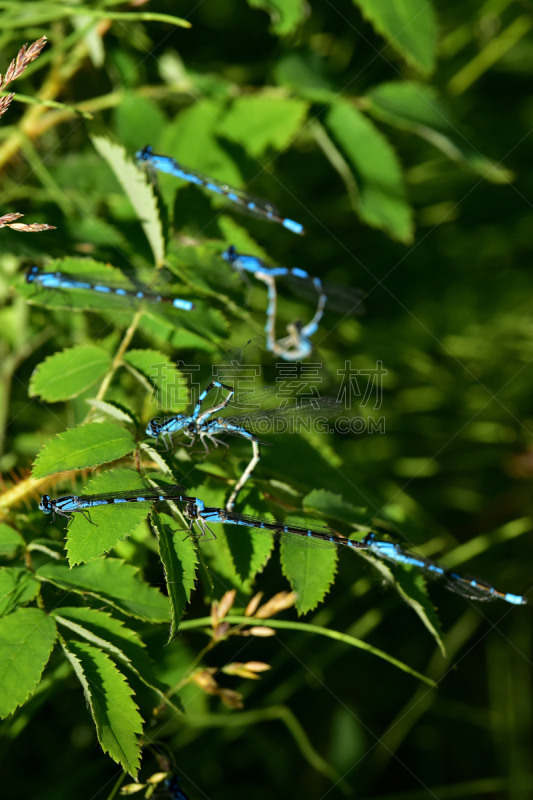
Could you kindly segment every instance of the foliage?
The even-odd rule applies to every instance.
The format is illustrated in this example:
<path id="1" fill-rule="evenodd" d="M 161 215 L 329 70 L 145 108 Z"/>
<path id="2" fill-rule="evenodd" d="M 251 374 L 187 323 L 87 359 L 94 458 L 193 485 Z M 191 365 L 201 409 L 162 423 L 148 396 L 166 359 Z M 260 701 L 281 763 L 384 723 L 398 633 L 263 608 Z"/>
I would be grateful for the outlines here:
<path id="1" fill-rule="evenodd" d="M 181 772 L 191 797 L 298 797 L 439 794 L 524 797 L 531 789 L 527 610 L 478 606 L 425 583 L 422 576 L 358 553 L 300 547 L 233 526 L 216 526 L 216 539 L 190 537 L 179 504 L 107 507 L 48 522 L 36 503 L 39 496 L 124 491 L 179 483 L 208 505 L 222 508 L 251 456 L 249 443 L 236 439 L 206 455 L 177 438 L 169 451 L 144 434 L 150 417 L 187 408 L 191 380 L 203 388 L 228 359 L 227 351 L 263 334 L 266 292 L 253 278 L 251 288 L 220 258 L 227 246 L 366 292 L 364 318 L 327 311 L 307 365 L 276 363 L 264 350 L 237 370 L 261 386 L 278 383 L 280 399 L 311 384 L 347 402 L 342 429 L 271 435 L 237 509 L 246 514 L 323 525 L 357 538 L 374 528 L 456 568 L 467 567 L 509 591 L 527 593 L 530 520 L 532 294 L 529 192 L 531 107 L 524 87 L 533 68 L 530 52 L 531 11 L 525 6 L 430 5 L 420 0 L 308 4 L 299 0 L 207 0 L 192 11 L 186 3 L 48 2 L 0 3 L 5 75 L 0 77 L 1 252 L 0 257 L 0 514 L 0 748 L 6 797 L 66 798 L 79 794 L 112 798 L 131 774 L 144 796 L 164 797 L 164 774 Z M 133 154 L 147 143 L 203 174 L 268 199 L 307 228 L 305 238 L 255 219 L 239 217 L 219 198 L 167 175 L 154 176 L 136 165 Z M 24 270 L 32 265 L 131 291 L 141 286 L 195 302 L 192 312 L 91 290 L 46 290 L 25 281 Z M 303 285 L 291 294 L 279 283 L 277 328 L 311 316 Z M 383 366 L 383 396 L 367 382 L 377 363 Z"/>

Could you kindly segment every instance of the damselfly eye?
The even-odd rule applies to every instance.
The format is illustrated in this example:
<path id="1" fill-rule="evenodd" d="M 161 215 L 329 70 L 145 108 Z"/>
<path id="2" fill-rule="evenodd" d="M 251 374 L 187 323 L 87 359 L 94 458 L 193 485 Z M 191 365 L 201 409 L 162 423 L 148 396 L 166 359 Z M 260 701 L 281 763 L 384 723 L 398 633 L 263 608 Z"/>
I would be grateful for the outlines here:
<path id="1" fill-rule="evenodd" d="M 44 495 L 41 499 L 39 505 L 39 509 L 43 511 L 45 513 L 51 513 L 52 509 L 51 501 L 49 496 L 48 495 Z"/>
<path id="2" fill-rule="evenodd" d="M 38 272 L 38 268 L 37 266 L 33 266 L 27 269 L 25 277 L 27 283 L 33 283 L 34 281 L 35 276 Z"/>
<path id="3" fill-rule="evenodd" d="M 146 434 L 152 437 L 157 438 L 161 431 L 162 426 L 161 422 L 157 419 L 153 419 L 149 421 L 146 430 Z"/>

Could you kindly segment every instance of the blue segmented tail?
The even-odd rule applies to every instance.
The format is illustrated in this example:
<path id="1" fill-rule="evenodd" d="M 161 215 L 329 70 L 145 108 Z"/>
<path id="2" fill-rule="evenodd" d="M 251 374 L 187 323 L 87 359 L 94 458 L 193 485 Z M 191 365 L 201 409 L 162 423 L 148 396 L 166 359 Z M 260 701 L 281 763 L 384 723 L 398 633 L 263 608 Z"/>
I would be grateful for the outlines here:
<path id="1" fill-rule="evenodd" d="M 303 225 L 288 218 L 283 217 L 273 205 L 259 198 L 253 196 L 241 190 L 234 189 L 224 184 L 209 178 L 194 170 L 184 167 L 171 157 L 154 153 L 152 146 L 148 145 L 136 152 L 136 158 L 139 163 L 145 163 L 157 170 L 203 188 L 228 200 L 233 203 L 236 210 L 263 220 L 278 223 L 288 230 L 302 236 L 305 232 Z"/>
<path id="2" fill-rule="evenodd" d="M 162 295 L 140 290 L 130 290 L 118 287 L 113 287 L 101 282 L 77 279 L 73 276 L 58 272 L 49 273 L 41 271 L 37 266 L 33 266 L 26 272 L 26 282 L 40 285 L 43 289 L 62 290 L 87 290 L 104 294 L 130 298 L 136 300 L 143 300 L 168 304 L 179 310 L 190 311 L 195 307 L 193 302 L 179 298 L 170 298 Z"/>

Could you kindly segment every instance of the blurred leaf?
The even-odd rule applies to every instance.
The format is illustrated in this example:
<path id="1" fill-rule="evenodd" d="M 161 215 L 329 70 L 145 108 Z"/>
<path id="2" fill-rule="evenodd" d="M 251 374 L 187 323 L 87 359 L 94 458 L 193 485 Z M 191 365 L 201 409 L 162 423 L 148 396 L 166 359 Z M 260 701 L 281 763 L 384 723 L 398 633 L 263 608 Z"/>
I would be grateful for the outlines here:
<path id="1" fill-rule="evenodd" d="M 223 121 L 226 138 L 233 142 L 240 141 L 245 149 L 255 157 L 263 155 L 269 147 L 277 151 L 285 149 L 299 132 L 304 123 L 308 109 L 308 103 L 298 99 L 263 93 L 239 97 L 235 100 Z"/>
<path id="2" fill-rule="evenodd" d="M 78 469 L 97 466 L 107 462 L 113 461 L 131 452 L 135 447 L 135 443 L 130 433 L 119 425 L 105 423 L 89 423 L 66 431 L 52 438 L 41 449 L 35 461 L 33 477 L 37 478 L 65 470 Z"/>
<path id="3" fill-rule="evenodd" d="M 365 116 L 353 106 L 343 100 L 332 104 L 326 116 L 326 125 L 346 155 L 354 171 L 354 175 L 357 185 L 357 197 L 352 193 L 351 200 L 355 210 L 362 220 L 373 227 L 383 229 L 394 237 L 406 243 L 411 242 L 413 234 L 412 211 L 406 199 L 400 165 L 395 152 L 385 138 Z"/>
<path id="4" fill-rule="evenodd" d="M 409 131 L 425 139 L 452 160 L 470 169 L 493 183 L 509 183 L 513 178 L 513 173 L 499 164 L 484 157 L 461 131 L 434 88 L 411 82 L 393 82 L 381 84 L 371 89 L 366 96 L 370 100 L 369 112 L 377 118 L 398 128 Z"/>
<path id="5" fill-rule="evenodd" d="M 128 158 L 124 146 L 111 142 L 108 138 L 92 135 L 92 142 L 99 153 L 107 162 L 113 171 L 134 208 L 151 247 L 156 265 L 162 265 L 165 253 L 165 238 L 156 196 L 146 173 L 138 167 Z"/>
<path id="6" fill-rule="evenodd" d="M 99 347 L 88 343 L 64 350 L 49 357 L 35 368 L 30 381 L 29 396 L 40 396 L 45 402 L 55 402 L 76 397 L 103 377 L 111 365 L 111 359 L 108 353 Z"/>
<path id="7" fill-rule="evenodd" d="M 37 685 L 48 660 L 56 639 L 56 628 L 53 620 L 38 608 L 20 609 L 0 620 L 0 717 L 5 718 L 27 699 Z"/>
<path id="8" fill-rule="evenodd" d="M 337 95 L 336 87 L 328 75 L 325 66 L 325 61 L 314 52 L 290 51 L 282 56 L 275 68 L 276 78 L 280 84 L 291 88 L 294 92 L 315 102 L 329 104 Z"/>
<path id="9" fill-rule="evenodd" d="M 142 733 L 142 719 L 133 698 L 133 691 L 113 662 L 105 653 L 89 644 L 81 642 L 70 641 L 63 645 L 64 651 L 84 689 L 84 693 L 95 723 L 98 739 L 103 749 L 131 775 L 135 778 L 139 768 L 141 755 L 139 743 L 136 734 Z"/>
<path id="10" fill-rule="evenodd" d="M 166 124 L 166 117 L 155 102 L 136 93 L 126 91 L 115 111 L 115 123 L 119 141 L 127 148 L 134 152 L 141 148 L 158 140 Z"/>
<path id="11" fill-rule="evenodd" d="M 39 590 L 39 583 L 28 569 L 24 567 L 2 567 L 0 570 L 0 616 L 5 616 L 9 614 L 18 606 L 25 605 L 31 601 L 37 594 Z"/>
<path id="12" fill-rule="evenodd" d="M 248 0 L 249 5 L 253 8 L 258 8 L 264 10 L 270 15 L 271 21 L 271 30 L 279 36 L 283 36 L 294 32 L 302 21 L 303 23 L 306 13 L 306 5 L 305 0 Z"/>
<path id="13" fill-rule="evenodd" d="M 169 643 L 174 637 L 178 629 L 180 620 L 193 590 L 196 577 L 197 560 L 194 541 L 186 529 L 180 528 L 175 520 L 166 514 L 158 514 L 154 513 L 151 518 L 153 529 L 158 539 L 160 556 L 164 568 L 167 590 L 170 602 L 171 628 L 169 634 Z"/>
<path id="14" fill-rule="evenodd" d="M 38 569 L 36 575 L 39 580 L 49 582 L 68 592 L 73 591 L 82 595 L 86 593 L 118 609 L 128 615 L 154 622 L 168 621 L 168 599 L 139 578 L 139 569 L 128 565 L 119 559 L 103 558 L 86 565 L 69 568 L 66 564 L 46 564 Z"/>
<path id="15" fill-rule="evenodd" d="M 220 129 L 220 120 L 224 118 L 225 108 L 223 104 L 210 100 L 194 105 L 180 113 L 166 128 L 158 145 L 163 153 L 173 157 L 185 166 L 198 170 L 215 179 L 237 188 L 242 185 L 242 177 L 234 161 L 223 148 L 218 140 Z M 160 179 L 165 197 L 173 197 L 177 186 L 184 186 L 184 182 L 170 176 L 161 175 Z M 179 228 L 179 219 L 174 224 Z M 167 185 L 167 192 L 163 189 Z"/>
<path id="16" fill-rule="evenodd" d="M 17 531 L 4 523 L 0 523 L 0 557 L 13 556 L 17 553 L 17 551 L 25 547 L 25 540 Z"/>
<path id="17" fill-rule="evenodd" d="M 68 529 L 66 548 L 70 565 L 90 561 L 106 553 L 133 533 L 143 522 L 151 510 L 153 503 L 123 503 L 125 504 L 103 506 L 89 510 L 91 522 L 81 513 L 73 514 L 73 520 Z M 139 473 L 128 469 L 117 469 L 98 475 L 84 487 L 84 494 L 96 494 L 137 489 L 141 492 L 146 486 Z"/>
<path id="18" fill-rule="evenodd" d="M 421 0 L 404 0 L 400 3 L 395 0 L 352 0 L 359 7 L 363 15 L 373 26 L 403 58 L 425 75 L 431 74 L 435 67 L 437 36 L 437 22 L 432 3 Z"/>

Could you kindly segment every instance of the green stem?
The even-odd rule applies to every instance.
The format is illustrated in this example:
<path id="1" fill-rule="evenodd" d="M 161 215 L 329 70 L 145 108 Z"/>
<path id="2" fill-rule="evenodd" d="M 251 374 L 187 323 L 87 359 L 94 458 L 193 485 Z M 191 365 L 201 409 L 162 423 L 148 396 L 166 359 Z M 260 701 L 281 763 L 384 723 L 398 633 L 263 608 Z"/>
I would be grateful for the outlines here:
<path id="1" fill-rule="evenodd" d="M 179 691 L 188 681 L 191 675 L 207 653 L 212 649 L 215 643 L 212 639 L 195 657 L 184 675 L 176 685 L 165 692 L 165 697 L 170 698 L 175 693 Z"/>
<path id="2" fill-rule="evenodd" d="M 291 710 L 283 706 L 273 706 L 268 708 L 234 714 L 206 714 L 188 715 L 182 719 L 190 727 L 224 727 L 233 728 L 254 725 L 263 721 L 280 720 L 287 728 L 293 737 L 296 744 L 302 755 L 313 768 L 333 781 L 346 793 L 349 787 L 339 776 L 336 770 L 330 765 L 317 753 L 302 726 Z"/>
<path id="3" fill-rule="evenodd" d="M 249 625 L 270 627 L 276 629 L 296 630 L 321 635 L 366 651 L 387 661 L 401 670 L 417 678 L 432 687 L 436 685 L 433 680 L 379 649 L 374 647 L 363 641 L 347 634 L 315 625 L 301 622 L 270 619 L 269 620 L 251 618 L 246 618 Z M 180 624 L 180 631 L 199 628 L 211 625 L 211 617 L 206 617 L 193 620 L 186 620 Z M 243 625 L 243 616 L 228 615 L 224 618 L 228 623 Z"/>
<path id="4" fill-rule="evenodd" d="M 121 786 L 126 776 L 126 772 L 122 771 L 110 794 L 108 796 L 107 800 L 113 800 Z"/>
<path id="5" fill-rule="evenodd" d="M 106 375 L 103 380 L 99 390 L 95 399 L 99 401 L 103 399 L 114 375 L 117 370 L 121 365 L 123 356 L 127 349 L 131 341 L 144 312 L 140 308 L 136 313 L 122 341 L 110 367 Z M 95 410 L 92 407 L 88 413 L 85 422 L 88 422 Z"/>

